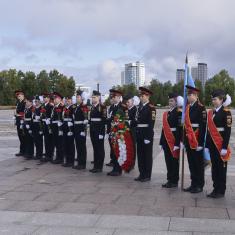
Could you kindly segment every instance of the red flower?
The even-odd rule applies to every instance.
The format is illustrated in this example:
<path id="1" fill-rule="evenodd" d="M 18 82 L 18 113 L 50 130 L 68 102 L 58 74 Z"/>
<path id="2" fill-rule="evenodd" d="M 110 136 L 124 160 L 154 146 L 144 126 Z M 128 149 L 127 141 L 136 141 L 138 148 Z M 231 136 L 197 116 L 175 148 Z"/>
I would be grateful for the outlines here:
<path id="1" fill-rule="evenodd" d="M 118 126 L 119 129 L 124 129 L 125 128 L 125 124 L 123 123 L 119 123 Z"/>
<path id="2" fill-rule="evenodd" d="M 61 113 L 62 111 L 62 109 L 60 108 L 56 108 L 55 111 L 57 113 Z"/>
<path id="3" fill-rule="evenodd" d="M 82 111 L 86 113 L 88 113 L 89 110 L 87 106 L 82 106 Z"/>
<path id="4" fill-rule="evenodd" d="M 46 109 L 42 108 L 41 108 L 40 112 L 42 113 L 46 113 Z"/>

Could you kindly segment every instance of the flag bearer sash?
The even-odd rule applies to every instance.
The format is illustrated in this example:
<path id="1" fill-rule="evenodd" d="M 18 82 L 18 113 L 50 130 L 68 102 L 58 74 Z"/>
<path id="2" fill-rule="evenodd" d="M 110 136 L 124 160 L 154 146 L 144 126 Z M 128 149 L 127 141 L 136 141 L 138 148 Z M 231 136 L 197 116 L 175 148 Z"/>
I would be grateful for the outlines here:
<path id="1" fill-rule="evenodd" d="M 196 149 L 198 146 L 199 131 L 198 127 L 195 132 L 193 129 L 192 124 L 190 120 L 189 111 L 189 106 L 191 105 L 187 105 L 185 112 L 185 127 L 186 135 L 188 139 L 189 144 L 191 149 Z"/>
<path id="2" fill-rule="evenodd" d="M 164 112 L 163 115 L 163 132 L 169 148 L 173 157 L 174 158 L 178 159 L 180 154 L 180 149 L 179 149 L 175 151 L 173 150 L 175 145 L 175 137 L 171 129 L 167 119 L 168 115 L 168 112 Z"/>
<path id="3" fill-rule="evenodd" d="M 219 153 L 220 153 L 222 149 L 223 139 L 221 135 L 217 129 L 217 128 L 213 120 L 213 110 L 209 110 L 208 115 L 208 128 L 211 138 L 213 141 Z M 230 161 L 231 154 L 231 150 L 229 146 L 228 146 L 227 150 L 227 154 L 225 156 L 221 156 L 222 161 L 227 162 L 229 159 Z"/>

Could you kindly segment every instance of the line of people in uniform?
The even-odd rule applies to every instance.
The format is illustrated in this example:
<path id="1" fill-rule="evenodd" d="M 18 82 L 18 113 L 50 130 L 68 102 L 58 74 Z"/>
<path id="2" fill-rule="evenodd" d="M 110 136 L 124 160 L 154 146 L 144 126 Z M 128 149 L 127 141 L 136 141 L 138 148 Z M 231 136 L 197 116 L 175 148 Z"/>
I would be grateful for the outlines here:
<path id="1" fill-rule="evenodd" d="M 138 164 L 139 174 L 134 181 L 145 182 L 151 181 L 153 158 L 154 127 L 156 116 L 156 109 L 150 102 L 152 91 L 144 87 L 139 87 L 140 104 L 135 104 L 133 96 L 129 95 L 124 96 L 120 90 L 110 89 L 110 100 L 111 104 L 108 108 L 101 103 L 101 95 L 99 91 L 93 91 L 91 99 L 93 104 L 89 107 L 84 102 L 83 91 L 78 90 L 76 94 L 76 103 L 72 103 L 72 97 L 66 97 L 66 103 L 64 104 L 62 95 L 55 91 L 52 95 L 48 93 L 42 94 L 43 102 L 37 97 L 25 97 L 24 92 L 18 89 L 15 93 L 17 100 L 15 117 L 20 146 L 20 151 L 15 156 L 23 156 L 27 159 L 38 159 L 43 162 L 50 161 L 55 164 L 61 164 L 65 167 L 72 167 L 79 170 L 86 169 L 87 159 L 86 137 L 89 125 L 91 142 L 93 147 L 93 167 L 89 172 L 94 173 L 103 172 L 105 153 L 104 142 L 106 135 L 110 145 L 110 162 L 106 165 L 112 167 L 111 171 L 106 174 L 110 176 L 118 176 L 122 175 L 122 169 L 118 162 L 113 149 L 111 139 L 112 125 L 115 116 L 120 110 L 125 113 L 127 122 L 130 129 Z M 182 97 L 175 93 L 169 94 L 169 110 L 163 113 L 162 122 L 163 126 L 159 143 L 164 152 L 167 171 L 167 182 L 161 185 L 164 189 L 178 187 L 180 149 L 185 148 L 187 153 L 191 182 L 190 186 L 184 189 L 185 192 L 198 193 L 203 192 L 204 182 L 204 151 L 210 152 L 212 168 L 213 191 L 206 196 L 213 198 L 219 198 L 224 196 L 226 188 L 226 181 L 227 163 L 231 155 L 231 151 L 229 147 L 229 142 L 231 131 L 232 119 L 231 112 L 227 107 L 231 102 L 228 95 L 226 96 L 223 90 L 215 90 L 212 94 L 212 103 L 214 108 L 208 112 L 198 99 L 199 89 L 187 85 L 187 104 L 183 118 L 184 122 L 182 126 L 182 107 L 184 102 Z M 43 154 L 43 144 L 46 148 Z M 34 144 L 36 151 L 34 156 Z"/>

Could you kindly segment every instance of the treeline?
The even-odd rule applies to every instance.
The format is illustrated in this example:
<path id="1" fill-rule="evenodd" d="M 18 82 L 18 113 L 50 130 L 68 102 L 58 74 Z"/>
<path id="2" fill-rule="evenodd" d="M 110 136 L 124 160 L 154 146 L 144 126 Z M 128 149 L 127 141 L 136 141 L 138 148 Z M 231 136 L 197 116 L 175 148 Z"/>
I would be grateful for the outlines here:
<path id="1" fill-rule="evenodd" d="M 202 103 L 208 106 L 212 105 L 211 104 L 211 92 L 215 89 L 224 89 L 226 93 L 230 95 L 232 99 L 232 106 L 235 107 L 235 82 L 234 78 L 230 77 L 230 76 L 226 70 L 221 70 L 218 74 L 214 75 L 211 79 L 207 80 L 204 90 L 202 87 L 201 81 L 197 80 L 195 82 L 196 87 L 198 87 L 201 91 L 199 95 L 199 98 Z M 151 101 L 156 105 L 164 106 L 168 105 L 168 94 L 171 92 L 177 92 L 178 94 L 183 96 L 184 80 L 178 83 L 173 85 L 170 81 L 163 83 L 156 79 L 151 81 L 150 85 L 147 87 L 153 92 L 153 96 L 151 97 Z M 134 84 L 129 84 L 131 85 L 117 86 L 113 87 L 122 90 L 125 94 L 129 93 L 133 95 L 137 95 L 138 91 Z"/>
<path id="2" fill-rule="evenodd" d="M 43 70 L 38 74 L 34 74 L 36 73 L 30 71 L 26 72 L 18 71 L 14 69 L 9 70 L 5 70 L 0 72 L 0 105 L 14 105 L 15 103 L 14 91 L 18 89 L 22 89 L 27 95 L 31 96 L 35 95 L 39 95 L 43 92 L 51 92 L 56 91 L 60 92 L 64 96 L 73 95 L 75 91 L 75 82 L 73 77 L 68 77 L 60 73 L 56 69 L 49 72 Z"/>

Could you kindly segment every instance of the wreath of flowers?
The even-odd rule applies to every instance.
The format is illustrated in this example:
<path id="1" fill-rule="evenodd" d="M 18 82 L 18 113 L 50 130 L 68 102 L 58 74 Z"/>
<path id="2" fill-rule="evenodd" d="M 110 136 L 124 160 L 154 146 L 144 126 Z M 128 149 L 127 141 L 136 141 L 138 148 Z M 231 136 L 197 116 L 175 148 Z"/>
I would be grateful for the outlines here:
<path id="1" fill-rule="evenodd" d="M 131 135 L 129 127 L 127 123 L 124 118 L 124 113 L 118 112 L 114 117 L 114 119 L 112 123 L 111 132 L 111 140 L 113 149 L 118 162 L 122 169 L 126 172 L 131 172 L 129 171 L 133 168 L 134 162 L 134 148 L 133 139 Z"/>

